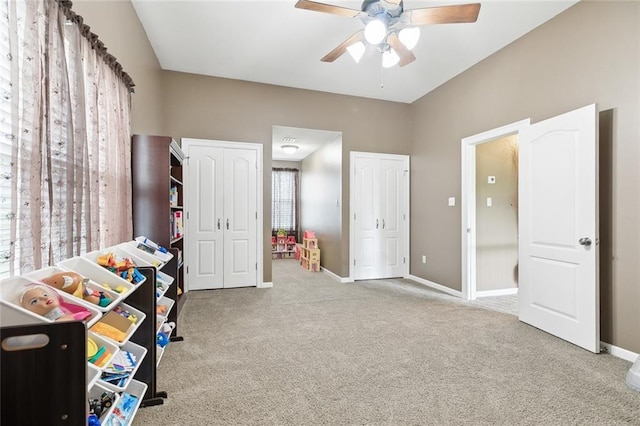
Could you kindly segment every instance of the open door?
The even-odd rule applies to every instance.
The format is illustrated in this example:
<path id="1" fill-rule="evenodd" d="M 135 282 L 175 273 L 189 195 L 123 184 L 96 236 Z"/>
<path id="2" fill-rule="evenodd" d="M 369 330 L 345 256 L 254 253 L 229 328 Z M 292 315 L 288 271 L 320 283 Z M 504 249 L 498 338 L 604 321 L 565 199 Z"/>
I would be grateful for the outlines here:
<path id="1" fill-rule="evenodd" d="M 519 165 L 519 268 L 520 298 L 519 319 L 524 322 L 595 353 L 600 352 L 598 257 L 598 215 L 597 108 L 595 104 L 534 124 L 521 130 Z"/>

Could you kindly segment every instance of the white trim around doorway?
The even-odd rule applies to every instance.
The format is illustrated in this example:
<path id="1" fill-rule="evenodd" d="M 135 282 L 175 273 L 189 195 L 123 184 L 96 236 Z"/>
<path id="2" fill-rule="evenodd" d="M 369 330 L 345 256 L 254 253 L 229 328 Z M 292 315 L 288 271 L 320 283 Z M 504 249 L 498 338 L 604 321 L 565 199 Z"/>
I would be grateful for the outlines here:
<path id="1" fill-rule="evenodd" d="M 462 173 L 461 204 L 462 220 L 461 224 L 462 252 L 462 298 L 472 300 L 485 295 L 476 292 L 476 161 L 476 146 L 486 142 L 518 133 L 521 129 L 530 126 L 530 119 L 525 119 L 498 128 L 461 139 L 461 169 Z"/>

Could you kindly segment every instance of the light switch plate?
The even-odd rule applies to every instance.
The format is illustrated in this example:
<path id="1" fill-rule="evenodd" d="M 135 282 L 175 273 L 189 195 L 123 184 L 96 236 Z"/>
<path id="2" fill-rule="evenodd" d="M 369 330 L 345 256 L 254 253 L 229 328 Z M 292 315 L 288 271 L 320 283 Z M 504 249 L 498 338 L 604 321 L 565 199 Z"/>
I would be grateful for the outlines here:
<path id="1" fill-rule="evenodd" d="M 448 202 L 448 206 L 455 206 L 455 197 L 449 197 Z"/>

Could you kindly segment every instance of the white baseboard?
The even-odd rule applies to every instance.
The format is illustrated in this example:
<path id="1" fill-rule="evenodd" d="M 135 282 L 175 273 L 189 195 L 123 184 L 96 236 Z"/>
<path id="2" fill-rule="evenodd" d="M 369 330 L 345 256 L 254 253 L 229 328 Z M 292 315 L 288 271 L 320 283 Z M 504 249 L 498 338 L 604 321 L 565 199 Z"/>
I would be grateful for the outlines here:
<path id="1" fill-rule="evenodd" d="M 349 278 L 345 278 L 341 277 L 329 270 L 324 267 L 321 267 L 321 271 L 328 275 L 335 280 L 341 283 L 346 283 L 351 282 Z"/>
<path id="2" fill-rule="evenodd" d="M 257 288 L 271 288 L 273 287 L 273 283 L 271 282 L 262 282 L 257 285 Z"/>
<path id="3" fill-rule="evenodd" d="M 414 281 L 418 283 L 434 289 L 443 292 L 457 297 L 462 298 L 462 294 L 461 292 L 439 284 L 430 281 L 413 275 L 408 275 L 406 278 Z"/>
<path id="4" fill-rule="evenodd" d="M 639 354 L 633 352 L 616 346 L 605 342 L 601 342 L 601 347 L 605 349 L 607 353 L 617 357 L 628 361 L 633 363 L 639 358 Z"/>
<path id="5" fill-rule="evenodd" d="M 476 298 L 481 297 L 491 297 L 509 295 L 518 294 L 518 288 L 510 288 L 506 289 L 478 291 L 475 292 L 475 296 Z"/>

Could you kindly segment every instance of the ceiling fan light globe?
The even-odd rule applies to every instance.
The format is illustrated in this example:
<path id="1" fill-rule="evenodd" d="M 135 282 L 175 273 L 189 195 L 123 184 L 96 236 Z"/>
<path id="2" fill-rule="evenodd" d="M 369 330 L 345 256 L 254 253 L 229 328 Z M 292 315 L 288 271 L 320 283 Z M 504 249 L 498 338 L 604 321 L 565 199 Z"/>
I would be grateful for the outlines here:
<path id="1" fill-rule="evenodd" d="M 364 54 L 366 48 L 364 44 L 360 41 L 359 41 L 347 47 L 347 50 L 352 57 L 355 61 L 357 63 L 359 63 L 361 59 Z"/>
<path id="2" fill-rule="evenodd" d="M 417 45 L 420 35 L 420 29 L 417 27 L 408 27 L 401 30 L 398 35 L 401 42 L 407 49 L 412 50 Z"/>
<path id="3" fill-rule="evenodd" d="M 374 19 L 368 23 L 365 27 L 364 35 L 366 40 L 371 44 L 377 45 L 382 42 L 385 38 L 387 33 L 387 29 L 384 23 L 378 19 Z"/>
<path id="4" fill-rule="evenodd" d="M 394 66 L 398 63 L 400 58 L 399 57 L 395 51 L 391 48 L 389 48 L 389 49 L 383 52 L 382 55 L 382 64 L 384 68 L 389 68 Z"/>

